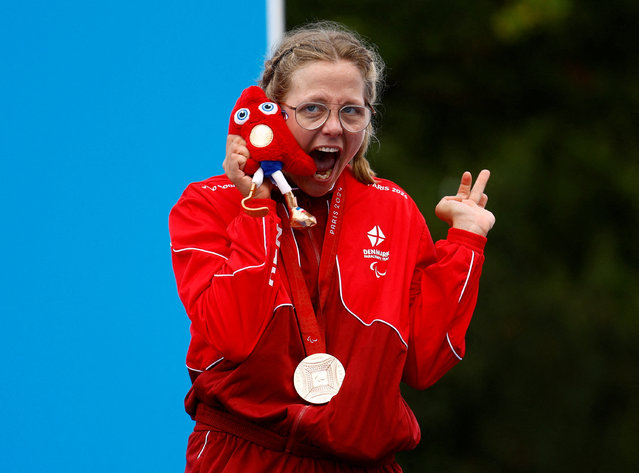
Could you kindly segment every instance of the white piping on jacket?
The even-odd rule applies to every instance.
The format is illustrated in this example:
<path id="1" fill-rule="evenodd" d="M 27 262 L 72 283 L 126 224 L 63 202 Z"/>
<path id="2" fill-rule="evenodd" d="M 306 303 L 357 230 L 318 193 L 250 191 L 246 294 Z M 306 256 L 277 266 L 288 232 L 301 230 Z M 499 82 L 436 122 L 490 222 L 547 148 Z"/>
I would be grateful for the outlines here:
<path id="1" fill-rule="evenodd" d="M 198 460 L 204 451 L 206 447 L 208 441 L 208 437 L 210 433 L 210 431 L 207 431 L 205 438 L 204 444 L 197 457 Z"/>
<path id="2" fill-rule="evenodd" d="M 369 327 L 375 322 L 379 322 L 384 324 L 392 328 L 396 332 L 400 339 L 403 344 L 408 348 L 408 345 L 401 335 L 398 329 L 388 322 L 381 319 L 375 319 L 369 324 L 365 323 L 362 319 L 351 310 L 348 307 L 345 303 L 343 295 L 342 281 L 341 277 L 341 273 L 338 256 L 335 256 L 336 260 L 336 264 L 338 275 L 339 286 L 340 292 L 340 298 L 343 305 L 346 310 L 364 325 Z"/>
<path id="3" fill-rule="evenodd" d="M 231 277 L 241 271 L 249 269 L 259 268 L 265 266 L 266 261 L 258 265 L 249 266 L 241 268 L 236 270 L 232 273 L 228 274 L 214 274 L 214 277 Z M 267 255 L 268 254 L 267 249 L 267 239 L 266 232 L 265 217 L 261 217 L 261 221 L 263 229 L 263 238 L 264 244 L 265 260 Z"/>
<path id="4" fill-rule="evenodd" d="M 267 253 L 267 239 L 266 230 L 265 217 L 263 217 L 261 218 L 263 230 L 263 238 L 265 257 Z"/>
<path id="5" fill-rule="evenodd" d="M 275 307 L 273 311 L 274 312 L 280 308 L 286 306 L 294 307 L 295 306 L 291 303 L 282 303 Z"/>
<path id="6" fill-rule="evenodd" d="M 237 270 L 232 273 L 228 274 L 214 274 L 214 277 L 231 277 L 240 272 L 244 270 L 258 268 L 262 267 L 266 264 L 262 262 L 262 264 L 251 266 L 244 267 Z"/>
<path id="7" fill-rule="evenodd" d="M 172 249 L 173 252 L 178 253 L 186 251 L 197 251 L 206 253 L 214 255 L 222 258 L 226 260 L 229 258 L 225 256 L 214 252 L 194 247 L 189 247 L 175 250 L 177 249 Z"/>
<path id="8" fill-rule="evenodd" d="M 219 363 L 224 360 L 225 357 L 222 357 L 212 363 L 203 370 L 199 370 L 186 365 L 188 370 L 201 373 L 210 369 Z"/>
<path id="9" fill-rule="evenodd" d="M 458 304 L 460 302 L 462 298 L 469 280 L 473 266 L 474 263 L 475 253 L 476 252 L 472 251 L 470 264 L 469 267 L 468 273 L 465 281 L 460 295 L 458 300 Z"/>
<path id="10" fill-rule="evenodd" d="M 447 340 L 450 348 L 454 355 L 461 361 L 463 358 L 458 355 L 454 349 L 450 339 L 449 336 L 448 332 L 447 331 L 446 336 Z"/>
<path id="11" fill-rule="evenodd" d="M 471 260 L 469 266 L 468 272 L 463 286 L 457 303 L 460 303 L 463 296 L 471 274 L 473 268 L 475 255 L 475 251 L 472 251 L 471 256 Z M 447 331 L 446 336 L 449 346 L 451 350 L 455 356 L 457 358 L 461 361 L 463 358 L 458 355 L 453 346 Z"/>
<path id="12" fill-rule="evenodd" d="M 178 253 L 186 251 L 197 251 L 205 253 L 210 254 L 223 258 L 224 260 L 228 260 L 228 257 L 215 252 L 194 247 L 187 247 L 189 248 L 175 249 L 171 248 L 173 252 Z M 237 273 L 243 270 L 261 267 L 265 265 L 265 262 L 259 265 L 249 266 L 237 270 L 230 274 L 215 274 L 214 277 L 224 277 L 233 276 Z M 265 219 L 266 218 L 262 217 L 263 238 L 265 258 L 267 254 L 267 241 Z"/>

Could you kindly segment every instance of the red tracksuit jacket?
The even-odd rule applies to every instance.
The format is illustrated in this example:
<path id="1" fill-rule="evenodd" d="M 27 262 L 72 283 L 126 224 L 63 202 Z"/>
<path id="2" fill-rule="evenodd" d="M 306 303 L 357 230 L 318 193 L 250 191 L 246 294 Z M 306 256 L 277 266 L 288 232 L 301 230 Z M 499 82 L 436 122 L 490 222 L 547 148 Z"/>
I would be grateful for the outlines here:
<path id="1" fill-rule="evenodd" d="M 476 303 L 485 237 L 450 228 L 447 239 L 434 244 L 421 212 L 407 194 L 394 183 L 379 178 L 373 186 L 358 182 L 347 167 L 334 189 L 341 197 L 330 204 L 339 207 L 342 224 L 332 272 L 318 280 L 319 293 L 325 296 L 326 305 L 316 313 L 325 332 L 326 351 L 340 359 L 347 373 L 340 392 L 325 405 L 309 405 L 293 390 L 293 372 L 305 354 L 280 254 L 283 226 L 272 200 L 259 201 L 272 210 L 263 218 L 250 217 L 240 206 L 242 196 L 224 175 L 189 185 L 173 209 L 169 219 L 173 261 L 179 295 L 191 321 L 191 341 L 186 360 L 194 384 L 187 397 L 186 410 L 193 415 L 199 402 L 246 418 L 277 433 L 317 447 L 337 457 L 356 462 L 373 461 L 416 446 L 421 435 L 415 417 L 400 395 L 400 380 L 415 388 L 426 388 L 436 381 L 465 355 L 464 337 Z M 329 207 L 325 232 L 333 231 L 335 209 Z"/>

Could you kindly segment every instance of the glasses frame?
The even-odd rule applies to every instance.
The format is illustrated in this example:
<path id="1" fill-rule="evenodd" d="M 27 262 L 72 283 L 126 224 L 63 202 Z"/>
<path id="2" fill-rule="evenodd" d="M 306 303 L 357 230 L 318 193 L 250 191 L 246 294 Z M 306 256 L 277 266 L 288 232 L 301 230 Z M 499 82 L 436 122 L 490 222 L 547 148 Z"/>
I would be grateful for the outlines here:
<path id="1" fill-rule="evenodd" d="M 371 123 L 373 118 L 376 114 L 374 107 L 367 102 L 364 105 L 346 104 L 338 108 L 329 106 L 329 104 L 310 101 L 301 103 L 294 107 L 284 102 L 280 102 L 280 104 L 289 108 L 294 111 L 296 123 L 303 129 L 310 131 L 316 130 L 322 127 L 327 122 L 330 117 L 331 112 L 335 109 L 337 109 L 338 119 L 342 128 L 349 133 L 358 133 L 365 130 Z M 341 113 L 342 110 L 348 107 L 361 107 L 368 108 L 371 113 L 367 124 L 359 130 L 355 131 L 349 130 L 344 124 L 342 120 Z M 324 120 L 312 129 L 302 125 L 299 120 L 297 114 L 297 109 L 303 106 L 311 104 L 314 105 L 320 105 L 327 108 L 329 112 Z M 282 108 L 283 113 L 287 113 L 283 110 Z"/>

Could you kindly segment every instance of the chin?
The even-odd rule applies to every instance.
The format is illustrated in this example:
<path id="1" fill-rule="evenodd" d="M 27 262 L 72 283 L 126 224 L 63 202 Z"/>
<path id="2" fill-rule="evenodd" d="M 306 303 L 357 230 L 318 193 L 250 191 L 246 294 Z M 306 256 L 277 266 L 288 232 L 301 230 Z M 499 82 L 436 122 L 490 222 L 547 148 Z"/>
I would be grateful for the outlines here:
<path id="1" fill-rule="evenodd" d="M 333 179 L 323 182 L 319 182 L 312 178 L 304 178 L 298 185 L 301 190 L 308 195 L 312 197 L 320 197 L 331 191 L 335 183 Z"/>

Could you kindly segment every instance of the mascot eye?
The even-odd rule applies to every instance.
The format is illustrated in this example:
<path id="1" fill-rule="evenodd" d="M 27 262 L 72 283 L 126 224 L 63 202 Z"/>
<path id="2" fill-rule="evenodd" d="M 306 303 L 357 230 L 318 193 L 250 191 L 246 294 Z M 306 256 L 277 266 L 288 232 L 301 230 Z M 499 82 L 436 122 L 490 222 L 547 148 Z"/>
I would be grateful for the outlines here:
<path id="1" fill-rule="evenodd" d="M 249 118 L 250 113 L 248 109 L 247 108 L 243 108 L 241 109 L 240 109 L 235 113 L 234 118 L 235 123 L 239 125 L 243 125 Z"/>
<path id="2" fill-rule="evenodd" d="M 277 113 L 278 108 L 276 104 L 272 102 L 265 102 L 261 104 L 260 104 L 258 108 L 265 114 L 270 115 Z"/>

